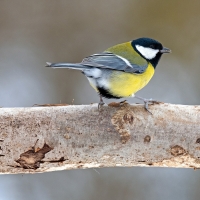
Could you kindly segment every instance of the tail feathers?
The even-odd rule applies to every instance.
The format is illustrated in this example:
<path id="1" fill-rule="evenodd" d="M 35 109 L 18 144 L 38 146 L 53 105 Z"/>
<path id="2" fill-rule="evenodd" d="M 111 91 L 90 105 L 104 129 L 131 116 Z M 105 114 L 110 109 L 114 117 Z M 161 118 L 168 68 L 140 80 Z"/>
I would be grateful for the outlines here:
<path id="1" fill-rule="evenodd" d="M 46 62 L 47 66 L 45 67 L 58 68 L 66 68 L 79 70 L 88 69 L 92 67 L 83 66 L 85 65 L 78 63 L 54 63 Z"/>

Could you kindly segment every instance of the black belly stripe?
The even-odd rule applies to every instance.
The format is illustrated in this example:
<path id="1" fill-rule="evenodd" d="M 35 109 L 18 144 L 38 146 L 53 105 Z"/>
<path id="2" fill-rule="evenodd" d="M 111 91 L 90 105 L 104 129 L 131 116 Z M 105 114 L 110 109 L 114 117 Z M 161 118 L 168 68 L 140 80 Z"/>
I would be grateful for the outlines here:
<path id="1" fill-rule="evenodd" d="M 109 92 L 109 90 L 104 89 L 106 88 L 98 87 L 98 90 L 100 94 L 104 97 L 109 99 L 112 98 L 117 99 L 122 98 L 124 97 L 114 96 Z"/>

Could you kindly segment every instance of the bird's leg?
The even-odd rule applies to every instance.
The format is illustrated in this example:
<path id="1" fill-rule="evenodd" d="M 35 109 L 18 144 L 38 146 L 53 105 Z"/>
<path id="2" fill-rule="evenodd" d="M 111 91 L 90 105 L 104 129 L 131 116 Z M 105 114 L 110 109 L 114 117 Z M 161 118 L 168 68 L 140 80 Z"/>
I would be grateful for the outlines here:
<path id="1" fill-rule="evenodd" d="M 158 101 L 151 99 L 147 99 L 137 96 L 133 96 L 136 98 L 143 101 L 144 103 L 144 108 L 151 114 L 153 113 L 149 111 L 148 107 L 149 103 L 153 103 L 151 104 L 156 103 L 158 103 Z"/>
<path id="2" fill-rule="evenodd" d="M 98 105 L 98 109 L 99 109 L 106 103 L 104 103 L 102 95 L 100 93 L 100 101 Z"/>

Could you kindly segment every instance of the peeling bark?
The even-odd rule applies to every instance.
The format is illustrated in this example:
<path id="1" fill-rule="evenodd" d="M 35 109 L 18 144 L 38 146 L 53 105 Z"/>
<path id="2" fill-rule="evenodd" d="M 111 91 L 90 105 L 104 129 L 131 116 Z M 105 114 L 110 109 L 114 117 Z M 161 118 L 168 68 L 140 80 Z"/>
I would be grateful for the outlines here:
<path id="1" fill-rule="evenodd" d="M 84 168 L 124 166 L 154 166 L 177 167 L 191 167 L 196 169 L 200 167 L 200 106 L 193 106 L 164 104 L 162 103 L 148 106 L 153 114 L 153 116 L 144 110 L 143 105 L 128 105 L 130 104 L 104 106 L 100 111 L 97 108 L 97 104 L 77 106 L 43 107 L 21 108 L 0 108 L 0 173 L 29 173 L 53 171 L 69 169 Z"/>

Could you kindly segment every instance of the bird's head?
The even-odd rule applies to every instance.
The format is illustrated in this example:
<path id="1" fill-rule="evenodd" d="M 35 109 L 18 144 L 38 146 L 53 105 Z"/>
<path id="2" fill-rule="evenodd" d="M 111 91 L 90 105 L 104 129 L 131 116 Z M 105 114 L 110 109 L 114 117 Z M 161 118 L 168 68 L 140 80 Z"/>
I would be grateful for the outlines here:
<path id="1" fill-rule="evenodd" d="M 171 51 L 171 50 L 165 47 L 159 42 L 153 39 L 149 38 L 148 38 L 142 37 L 144 38 L 139 38 L 131 42 L 132 46 L 136 52 L 137 52 L 145 59 L 151 63 L 154 67 L 155 68 L 158 63 L 158 62 L 160 58 L 163 53 L 170 53 Z"/>

